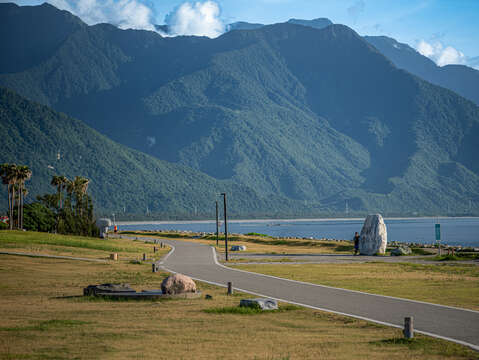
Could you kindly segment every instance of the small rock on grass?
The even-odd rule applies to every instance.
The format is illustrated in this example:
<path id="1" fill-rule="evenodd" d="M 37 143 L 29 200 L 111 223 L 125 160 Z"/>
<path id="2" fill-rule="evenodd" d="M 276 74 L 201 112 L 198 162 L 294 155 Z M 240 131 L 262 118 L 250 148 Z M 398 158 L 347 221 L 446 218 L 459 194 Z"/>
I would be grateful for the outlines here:
<path id="1" fill-rule="evenodd" d="M 412 253 L 412 251 L 409 247 L 405 246 L 401 246 L 397 248 L 392 250 L 391 252 L 391 256 L 399 256 L 408 255 Z"/>
<path id="2" fill-rule="evenodd" d="M 250 307 L 259 309 L 264 310 L 276 310 L 278 309 L 278 305 L 277 301 L 273 299 L 263 298 L 257 298 L 255 299 L 242 299 L 240 302 L 240 307 Z"/>

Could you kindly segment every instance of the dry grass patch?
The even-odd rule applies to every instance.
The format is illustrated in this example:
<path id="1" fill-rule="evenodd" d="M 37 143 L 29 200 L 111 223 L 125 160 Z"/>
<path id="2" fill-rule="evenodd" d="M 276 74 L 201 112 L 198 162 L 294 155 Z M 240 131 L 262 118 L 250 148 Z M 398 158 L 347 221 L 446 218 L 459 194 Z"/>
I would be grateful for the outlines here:
<path id="1" fill-rule="evenodd" d="M 246 270 L 296 280 L 378 294 L 405 298 L 470 309 L 479 310 L 479 266 L 464 264 L 440 264 L 428 265 L 404 263 L 378 263 L 348 264 L 308 264 L 304 265 L 287 264 L 277 265 L 273 264 L 239 265 L 234 267 Z"/>
<path id="2" fill-rule="evenodd" d="M 256 314 L 245 314 L 214 310 L 234 308 L 245 295 L 227 296 L 226 289 L 198 282 L 201 293 L 213 295 L 213 299 L 180 299 L 156 301 L 107 301 L 81 297 L 82 288 L 90 284 L 109 282 L 128 282 L 136 289 L 158 289 L 166 273 L 152 273 L 149 265 L 135 265 L 128 262 L 94 263 L 52 259 L 0 255 L 0 306 L 2 317 L 0 328 L 0 359 L 233 359 L 350 359 L 354 358 L 383 359 L 466 359 L 479 358 L 477 353 L 457 344 L 420 336 L 413 342 L 405 344 L 401 340 L 400 330 L 355 319 L 302 308 L 291 307 L 286 311 Z M 279 304 L 287 310 L 289 305 Z"/>
<path id="3" fill-rule="evenodd" d="M 278 239 L 266 236 L 244 235 L 235 234 L 228 237 L 228 245 L 242 245 L 246 246 L 247 251 L 241 251 L 241 253 L 276 254 L 302 254 L 306 253 L 317 254 L 352 254 L 354 250 L 353 245 L 351 241 L 316 240 L 296 239 Z M 150 232 L 136 231 L 121 232 L 127 236 L 157 238 L 169 238 L 181 241 L 187 241 L 209 245 L 215 247 L 219 253 L 224 253 L 225 249 L 224 242 L 224 237 L 220 236 L 219 243 L 217 247 L 215 236 L 209 236 L 201 237 L 188 233 Z"/>

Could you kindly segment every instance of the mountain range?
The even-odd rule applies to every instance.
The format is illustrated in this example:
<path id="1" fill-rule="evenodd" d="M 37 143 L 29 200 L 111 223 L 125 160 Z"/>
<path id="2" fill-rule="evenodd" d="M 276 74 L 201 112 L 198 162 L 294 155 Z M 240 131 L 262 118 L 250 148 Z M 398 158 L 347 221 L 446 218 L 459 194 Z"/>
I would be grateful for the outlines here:
<path id="1" fill-rule="evenodd" d="M 331 24 L 326 18 L 309 21 L 293 19 L 285 23 L 247 29 L 238 27 L 215 39 L 191 36 L 163 37 L 154 32 L 120 29 L 108 24 L 88 26 L 72 15 L 46 4 L 32 8 L 0 3 L 0 32 L 4 38 L 0 50 L 6 55 L 0 64 L 0 85 L 13 90 L 23 97 L 74 117 L 119 143 L 149 155 L 148 161 L 161 161 L 162 167 L 188 169 L 199 184 L 210 181 L 210 189 L 225 184 L 242 189 L 235 198 L 244 204 L 258 203 L 257 214 L 269 207 L 277 216 L 312 215 L 320 211 L 339 212 L 346 207 L 355 212 L 379 211 L 385 214 L 445 214 L 479 213 L 479 165 L 475 158 L 479 149 L 476 140 L 479 136 L 479 107 L 467 96 L 428 82 L 386 56 L 381 41 L 362 37 L 346 26 Z M 108 185 L 97 172 L 92 182 L 101 181 L 104 190 L 96 197 L 105 209 L 120 208 L 120 199 L 108 203 Z M 182 176 L 165 176 L 170 184 L 183 182 Z M 40 36 L 46 23 L 55 36 Z M 237 216 L 248 213 L 248 206 L 237 206 Z M 167 211 L 152 203 L 150 209 L 163 214 Z M 209 190 L 208 196 L 197 201 L 200 207 L 215 192 Z M 174 201 L 172 196 L 165 194 L 163 204 Z M 140 212 L 141 205 L 132 205 L 130 212 Z M 37 140 L 33 137 L 26 142 L 46 142 L 48 137 Z M 32 41 L 30 32 L 42 39 Z M 467 83 L 458 81 L 464 88 L 469 89 Z M 22 42 L 30 45 L 18 49 Z M 160 165 L 145 166 L 151 170 Z M 22 131 L 14 136 L 23 138 Z"/>
<path id="2" fill-rule="evenodd" d="M 392 61 L 396 67 L 403 69 L 429 82 L 449 89 L 468 99 L 473 101 L 479 106 L 479 71 L 471 67 L 463 65 L 455 65 L 437 66 L 435 62 L 418 52 L 408 45 L 399 42 L 392 38 L 385 36 L 364 36 L 364 39 L 372 45 L 382 54 Z M 287 23 L 303 25 L 318 29 L 322 29 L 333 24 L 331 20 L 324 18 L 310 20 L 290 19 Z M 266 26 L 263 24 L 255 24 L 244 22 L 236 22 L 228 26 L 228 30 L 254 30 Z M 479 59 L 473 58 L 469 62 L 479 64 Z"/>
<path id="3" fill-rule="evenodd" d="M 49 184 L 53 174 L 63 174 L 72 179 L 79 174 L 90 179 L 89 192 L 95 201 L 97 211 L 106 214 L 113 212 L 120 218 L 126 214 L 147 214 L 165 219 L 179 219 L 211 217 L 214 213 L 214 201 L 219 199 L 219 192 L 227 192 L 230 203 L 229 210 L 232 216 L 242 214 L 253 217 L 279 213 L 293 215 L 314 209 L 293 201 L 278 197 L 261 198 L 253 189 L 226 181 L 216 180 L 194 169 L 160 160 L 118 144 L 95 131 L 80 121 L 24 98 L 10 90 L 0 87 L 0 136 L 3 140 L 1 148 L 2 162 L 12 162 L 20 164 L 28 164 L 33 173 L 33 177 L 27 184 L 30 200 L 36 194 L 53 193 L 56 189 Z"/>

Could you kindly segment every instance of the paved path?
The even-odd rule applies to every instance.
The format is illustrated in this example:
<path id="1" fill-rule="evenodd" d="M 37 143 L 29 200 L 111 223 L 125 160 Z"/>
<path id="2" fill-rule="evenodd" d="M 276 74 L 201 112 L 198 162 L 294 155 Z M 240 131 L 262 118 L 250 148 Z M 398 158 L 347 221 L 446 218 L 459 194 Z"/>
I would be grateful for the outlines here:
<path id="1" fill-rule="evenodd" d="M 479 312 L 403 299 L 370 294 L 300 282 L 228 268 L 217 263 L 213 248 L 209 246 L 181 241 L 167 240 L 160 240 L 172 246 L 173 250 L 159 263 L 165 270 L 185 274 L 195 279 L 223 286 L 230 280 L 234 288 L 246 292 L 308 307 L 351 316 L 397 327 L 403 327 L 404 316 L 413 316 L 416 331 L 429 335 L 449 340 L 469 346 L 479 351 Z"/>

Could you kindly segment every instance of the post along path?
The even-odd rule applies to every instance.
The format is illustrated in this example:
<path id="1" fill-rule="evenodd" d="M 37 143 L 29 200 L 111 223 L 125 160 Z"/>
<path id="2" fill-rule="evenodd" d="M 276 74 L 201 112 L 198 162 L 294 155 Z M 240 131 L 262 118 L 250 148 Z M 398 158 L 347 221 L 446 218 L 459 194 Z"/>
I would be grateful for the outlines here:
<path id="1" fill-rule="evenodd" d="M 172 251 L 158 264 L 166 270 L 175 273 L 181 273 L 198 280 L 226 287 L 227 282 L 232 282 L 235 289 L 260 296 L 274 298 L 280 301 L 296 304 L 312 308 L 350 316 L 396 327 L 403 327 L 405 317 L 413 316 L 415 331 L 428 335 L 449 340 L 469 346 L 479 351 L 479 312 L 475 311 L 392 297 L 377 295 L 301 282 L 229 268 L 218 263 L 214 248 L 209 246 L 190 242 L 168 240 L 161 240 L 173 247 Z"/>

